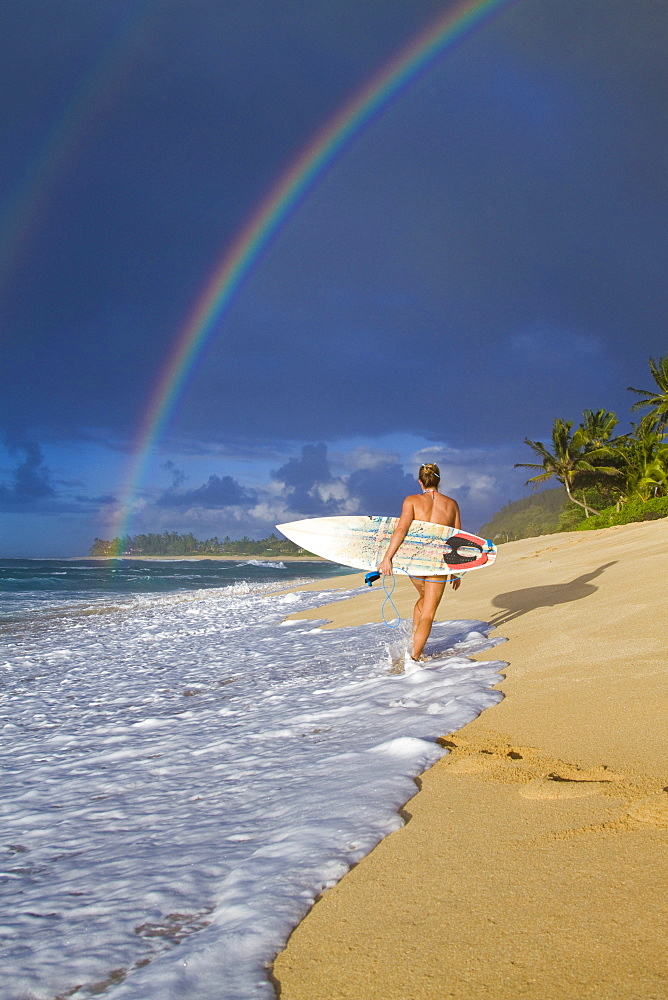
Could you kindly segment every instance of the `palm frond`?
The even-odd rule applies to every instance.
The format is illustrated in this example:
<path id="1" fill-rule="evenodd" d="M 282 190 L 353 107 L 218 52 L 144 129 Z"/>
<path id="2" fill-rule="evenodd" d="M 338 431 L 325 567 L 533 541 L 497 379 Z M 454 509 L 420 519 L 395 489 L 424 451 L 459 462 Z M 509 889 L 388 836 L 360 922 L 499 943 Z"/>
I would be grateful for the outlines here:
<path id="1" fill-rule="evenodd" d="M 546 481 L 552 478 L 553 474 L 551 472 L 547 472 L 540 475 L 538 475 L 529 479 L 525 482 L 525 485 L 529 485 L 531 483 L 538 484 Z"/>

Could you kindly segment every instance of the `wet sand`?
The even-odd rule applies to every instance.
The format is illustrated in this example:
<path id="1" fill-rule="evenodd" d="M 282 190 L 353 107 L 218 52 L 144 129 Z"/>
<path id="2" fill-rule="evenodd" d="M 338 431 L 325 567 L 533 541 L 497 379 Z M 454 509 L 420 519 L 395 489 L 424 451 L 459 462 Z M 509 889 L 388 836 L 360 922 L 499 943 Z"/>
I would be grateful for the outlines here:
<path id="1" fill-rule="evenodd" d="M 282 1000 L 518 1000 L 637 1000 L 665 1000 L 668 995 L 668 724 L 668 520 L 591 531 L 547 536 L 502 545 L 496 567 L 470 574 L 457 594 L 445 594 L 438 617 L 488 620 L 508 642 L 479 657 L 508 660 L 503 701 L 455 734 L 442 734 L 451 752 L 421 778 L 419 793 L 406 806 L 407 825 L 389 837 L 320 900 L 297 929 L 275 964 L 274 975 Z M 379 620 L 381 593 L 374 591 L 299 617 L 332 618 L 332 628 Z M 408 617 L 415 593 L 407 580 L 398 578 L 395 596 L 403 617 Z M 338 582 L 348 588 L 357 578 L 348 576 Z"/>

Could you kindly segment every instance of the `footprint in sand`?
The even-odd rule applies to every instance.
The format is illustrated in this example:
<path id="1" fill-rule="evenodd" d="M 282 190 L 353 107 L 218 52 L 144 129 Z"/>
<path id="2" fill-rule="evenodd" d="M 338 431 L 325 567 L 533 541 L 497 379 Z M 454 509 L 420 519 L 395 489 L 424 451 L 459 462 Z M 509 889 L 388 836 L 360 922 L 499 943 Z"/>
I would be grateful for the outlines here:
<path id="1" fill-rule="evenodd" d="M 579 798 L 601 794 L 607 782 L 587 780 L 574 780 L 555 778 L 537 778 L 522 787 L 518 793 L 523 797 L 529 799 L 551 800 Z"/>
<path id="2" fill-rule="evenodd" d="M 559 800 L 581 798 L 601 794 L 608 790 L 611 784 L 623 781 L 624 776 L 610 770 L 603 765 L 586 770 L 574 765 L 541 755 L 532 748 L 517 748 L 501 741 L 488 741 L 488 745 L 479 750 L 449 741 L 445 741 L 454 754 L 447 765 L 452 773 L 462 775 L 475 775 L 485 780 L 492 780 L 522 785 L 517 792 L 524 798 L 538 800 Z"/>
<path id="3" fill-rule="evenodd" d="M 668 794 L 664 791 L 657 794 L 647 796 L 637 801 L 629 810 L 628 814 L 632 819 L 658 826 L 668 826 Z"/>
<path id="4" fill-rule="evenodd" d="M 478 774 L 489 771 L 494 766 L 505 762 L 500 762 L 497 758 L 489 754 L 482 752 L 475 752 L 448 762 L 448 771 L 460 774 Z"/>
<path id="5" fill-rule="evenodd" d="M 461 737 L 439 741 L 451 752 L 441 763 L 454 775 L 475 776 L 478 780 L 499 782 L 516 785 L 517 794 L 528 800 L 547 801 L 575 799 L 596 796 L 606 796 L 613 800 L 626 799 L 625 812 L 613 819 L 577 829 L 557 831 L 544 835 L 549 838 L 596 833 L 619 833 L 640 828 L 640 824 L 668 829 L 668 787 L 657 793 L 642 796 L 641 786 L 603 764 L 588 769 L 543 754 L 535 748 L 514 746 L 499 734 L 491 734 L 476 744 Z M 631 805 L 629 798 L 636 800 Z"/>

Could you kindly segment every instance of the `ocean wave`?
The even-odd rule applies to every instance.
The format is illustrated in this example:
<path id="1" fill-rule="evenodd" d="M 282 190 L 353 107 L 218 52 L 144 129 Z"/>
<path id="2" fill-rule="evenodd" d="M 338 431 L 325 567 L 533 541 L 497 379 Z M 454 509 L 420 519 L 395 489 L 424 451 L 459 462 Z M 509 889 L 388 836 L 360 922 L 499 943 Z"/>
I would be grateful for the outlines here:
<path id="1" fill-rule="evenodd" d="M 285 570 L 287 567 L 283 562 L 267 561 L 252 559 L 244 562 L 242 565 L 252 566 L 264 568 L 279 569 Z"/>
<path id="2" fill-rule="evenodd" d="M 285 615 L 349 597 L 352 591 L 327 591 L 324 579 L 322 592 L 275 593 L 276 584 L 240 581 L 228 587 L 132 598 L 104 614 L 82 614 L 16 641 L 4 675 L 7 696 L 2 746 L 8 765 L 2 805 L 7 851 L 0 998 L 97 993 L 112 969 L 124 969 L 126 977 L 106 987 L 110 1000 L 134 1000 L 177 994 L 185 1000 L 247 1000 L 274 997 L 264 970 L 320 891 L 335 882 L 385 835 L 403 823 L 396 811 L 415 793 L 413 778 L 446 752 L 435 741 L 442 733 L 455 731 L 502 697 L 494 689 L 500 664 L 467 660 L 471 653 L 494 645 L 481 622 L 438 623 L 428 644 L 429 664 L 410 674 L 391 672 L 404 655 L 409 625 L 392 633 L 381 623 L 322 632 L 317 621 L 292 620 L 292 628 L 281 628 Z"/>

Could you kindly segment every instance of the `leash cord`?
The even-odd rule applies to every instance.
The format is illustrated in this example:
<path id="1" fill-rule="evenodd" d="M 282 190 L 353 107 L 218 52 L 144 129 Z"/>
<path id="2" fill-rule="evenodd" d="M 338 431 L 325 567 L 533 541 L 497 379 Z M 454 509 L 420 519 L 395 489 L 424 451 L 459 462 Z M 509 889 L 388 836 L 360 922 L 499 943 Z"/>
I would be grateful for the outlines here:
<path id="1" fill-rule="evenodd" d="M 392 597 L 396 584 L 394 574 L 390 578 L 392 582 L 391 590 L 387 590 L 387 576 L 383 576 L 383 589 L 386 595 L 381 607 L 381 613 L 382 619 L 386 626 L 393 628 L 399 627 L 401 623 L 401 617 Z M 394 611 L 397 619 L 394 624 L 386 618 L 385 607 L 388 601 Z"/>

